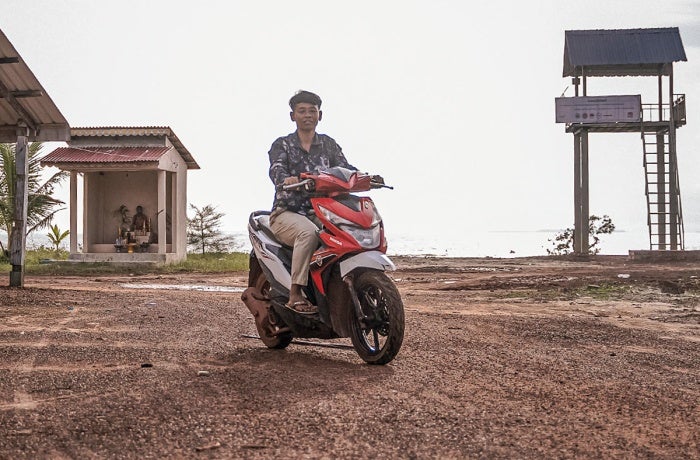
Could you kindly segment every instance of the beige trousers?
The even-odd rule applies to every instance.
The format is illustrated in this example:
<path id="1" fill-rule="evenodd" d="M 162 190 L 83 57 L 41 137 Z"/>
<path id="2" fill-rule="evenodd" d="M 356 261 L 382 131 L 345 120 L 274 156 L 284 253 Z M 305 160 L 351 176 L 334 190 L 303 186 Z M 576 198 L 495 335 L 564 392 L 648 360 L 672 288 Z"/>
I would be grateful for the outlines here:
<path id="1" fill-rule="evenodd" d="M 317 234 L 319 227 L 310 219 L 302 215 L 279 208 L 275 208 L 270 217 L 270 227 L 281 242 L 293 248 L 291 271 L 291 283 L 306 286 L 308 282 L 308 271 L 312 255 L 318 246 L 320 241 Z"/>

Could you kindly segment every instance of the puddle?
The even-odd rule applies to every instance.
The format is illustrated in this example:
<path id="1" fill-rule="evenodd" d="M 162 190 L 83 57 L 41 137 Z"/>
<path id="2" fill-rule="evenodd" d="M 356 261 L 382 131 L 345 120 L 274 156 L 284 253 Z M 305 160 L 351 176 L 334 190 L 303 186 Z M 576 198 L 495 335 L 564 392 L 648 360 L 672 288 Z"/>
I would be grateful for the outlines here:
<path id="1" fill-rule="evenodd" d="M 132 289 L 145 289 L 168 290 L 184 290 L 193 291 L 216 292 L 242 292 L 246 289 L 242 287 L 216 286 L 201 285 L 173 284 L 145 284 L 125 283 L 120 285 L 122 287 Z"/>

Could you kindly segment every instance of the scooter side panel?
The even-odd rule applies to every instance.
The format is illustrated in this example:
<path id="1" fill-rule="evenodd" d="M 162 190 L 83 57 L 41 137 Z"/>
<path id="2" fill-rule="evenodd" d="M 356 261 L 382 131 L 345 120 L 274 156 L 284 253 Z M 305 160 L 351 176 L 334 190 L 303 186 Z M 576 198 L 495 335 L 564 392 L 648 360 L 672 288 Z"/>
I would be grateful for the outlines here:
<path id="1" fill-rule="evenodd" d="M 282 248 L 282 246 L 268 237 L 265 233 L 256 231 L 249 226 L 249 234 L 252 246 L 259 261 L 272 276 L 278 283 L 289 291 L 291 287 L 291 275 L 278 255 Z"/>

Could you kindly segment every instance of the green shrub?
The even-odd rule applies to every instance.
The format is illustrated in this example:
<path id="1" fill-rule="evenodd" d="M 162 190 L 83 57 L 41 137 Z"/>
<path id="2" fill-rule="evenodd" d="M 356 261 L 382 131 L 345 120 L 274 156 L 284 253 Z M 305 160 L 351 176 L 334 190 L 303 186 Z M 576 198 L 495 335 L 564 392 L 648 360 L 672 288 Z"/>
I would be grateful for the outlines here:
<path id="1" fill-rule="evenodd" d="M 601 250 L 598 246 L 600 240 L 599 235 L 604 234 L 611 234 L 616 229 L 609 215 L 605 215 L 601 218 L 592 214 L 589 219 L 589 243 L 588 254 L 598 254 Z M 555 246 L 551 249 L 546 249 L 549 255 L 565 255 L 573 253 L 574 243 L 574 228 L 568 228 L 556 235 L 554 239 L 547 239 Z"/>
<path id="2" fill-rule="evenodd" d="M 69 251 L 62 249 L 55 250 L 55 249 L 46 247 L 42 245 L 37 248 L 33 249 L 27 251 L 25 257 L 25 266 L 36 265 L 52 260 L 67 260 L 69 255 Z"/>

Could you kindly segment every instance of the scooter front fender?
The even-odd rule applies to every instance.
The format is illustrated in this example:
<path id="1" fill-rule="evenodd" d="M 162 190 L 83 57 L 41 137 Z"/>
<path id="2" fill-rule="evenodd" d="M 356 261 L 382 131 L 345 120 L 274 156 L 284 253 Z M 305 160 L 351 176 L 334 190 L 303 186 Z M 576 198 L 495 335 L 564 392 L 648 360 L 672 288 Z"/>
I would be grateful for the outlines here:
<path id="1" fill-rule="evenodd" d="M 358 268 L 369 268 L 384 271 L 392 271 L 396 269 L 395 265 L 384 253 L 377 251 L 366 251 L 348 258 L 340 262 L 340 271 L 341 277 L 345 277 L 349 273 Z"/>

